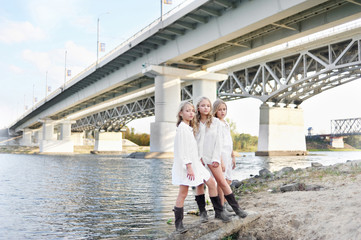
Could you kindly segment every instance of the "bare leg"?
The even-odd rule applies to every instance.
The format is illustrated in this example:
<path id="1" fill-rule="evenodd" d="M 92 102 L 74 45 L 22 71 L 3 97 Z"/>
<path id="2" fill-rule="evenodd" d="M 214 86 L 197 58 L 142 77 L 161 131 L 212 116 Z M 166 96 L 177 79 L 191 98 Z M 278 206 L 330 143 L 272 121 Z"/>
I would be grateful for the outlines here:
<path id="1" fill-rule="evenodd" d="M 184 205 L 185 198 L 187 197 L 188 191 L 188 186 L 181 185 L 180 184 L 179 189 L 178 197 L 177 197 L 175 206 L 179 208 L 182 208 Z"/>
<path id="2" fill-rule="evenodd" d="M 212 197 L 217 196 L 218 192 L 217 191 L 216 183 L 213 177 L 210 177 L 208 181 L 204 183 L 208 186 L 209 196 Z M 203 187 L 203 191 L 204 193 L 204 189 Z"/>
<path id="3" fill-rule="evenodd" d="M 216 168 L 211 165 L 208 165 L 208 166 L 212 173 L 220 189 L 223 191 L 224 195 L 228 195 L 232 193 L 232 191 L 225 178 L 224 177 L 221 167 L 219 166 Z"/>
<path id="4" fill-rule="evenodd" d="M 204 190 L 204 184 L 202 184 L 196 187 L 196 195 L 201 195 L 205 193 Z"/>
<path id="5" fill-rule="evenodd" d="M 220 190 L 218 190 L 219 191 L 219 195 L 221 200 L 221 202 L 223 206 L 226 201 L 225 196 L 224 198 L 223 190 L 221 193 Z M 226 178 L 226 182 L 229 184 L 227 185 L 231 185 L 232 181 L 227 179 Z"/>
<path id="6" fill-rule="evenodd" d="M 225 201 L 224 194 L 220 186 L 218 185 L 217 187 L 218 193 L 220 200 L 222 206 L 223 206 Z"/>

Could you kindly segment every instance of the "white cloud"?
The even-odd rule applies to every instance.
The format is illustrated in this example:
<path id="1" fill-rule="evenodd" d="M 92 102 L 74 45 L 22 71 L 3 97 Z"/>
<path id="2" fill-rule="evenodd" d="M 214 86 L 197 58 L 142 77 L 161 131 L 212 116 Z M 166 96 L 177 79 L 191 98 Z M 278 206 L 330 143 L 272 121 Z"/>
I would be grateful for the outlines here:
<path id="1" fill-rule="evenodd" d="M 46 52 L 35 52 L 31 50 L 24 50 L 22 55 L 24 60 L 25 60 L 32 63 L 41 71 L 46 71 L 51 65 L 50 53 Z"/>
<path id="2" fill-rule="evenodd" d="M 55 49 L 51 51 L 47 52 L 38 52 L 28 49 L 23 51 L 22 55 L 23 59 L 31 63 L 35 66 L 39 73 L 43 73 L 48 72 L 49 81 L 52 80 L 52 84 L 53 90 L 58 87 L 64 82 L 65 60 L 65 48 L 67 52 L 67 58 L 66 67 L 72 71 L 72 77 L 67 77 L 67 81 L 76 75 L 95 62 L 95 53 L 89 51 L 85 48 L 76 44 L 72 41 L 68 41 L 63 49 Z"/>
<path id="3" fill-rule="evenodd" d="M 12 73 L 18 74 L 22 74 L 24 71 L 23 69 L 15 65 L 11 65 L 10 64 L 9 69 Z"/>
<path id="4" fill-rule="evenodd" d="M 0 118 L 0 129 L 7 127 L 20 115 L 19 111 L 20 106 L 18 105 L 19 106 L 9 104 L 4 101 L 0 101 L 0 105 L 1 113 L 3 117 Z"/>
<path id="5" fill-rule="evenodd" d="M 78 45 L 72 41 L 67 41 L 65 45 L 66 50 L 67 48 L 68 59 L 68 63 L 73 65 L 74 66 L 80 66 L 83 68 L 85 68 L 96 61 L 96 55 L 95 51 L 93 52 L 90 51 L 84 47 Z"/>
<path id="6" fill-rule="evenodd" d="M 50 1 L 46 0 L 33 0 L 29 2 L 28 7 L 30 15 L 35 22 L 46 29 L 53 29 L 61 25 L 68 23 L 74 26 L 79 26 L 77 27 L 88 29 L 90 24 L 94 28 L 95 19 L 90 15 L 86 14 L 83 10 L 85 4 L 89 4 L 89 2 L 78 0 L 79 1 L 69 0 L 54 0 Z"/>
<path id="7" fill-rule="evenodd" d="M 38 27 L 33 26 L 30 22 L 19 22 L 9 21 L 5 21 L 1 23 L 0 24 L 0 42 L 9 43 L 16 43 L 28 41 L 33 40 L 40 40 L 45 38 L 45 33 Z"/>

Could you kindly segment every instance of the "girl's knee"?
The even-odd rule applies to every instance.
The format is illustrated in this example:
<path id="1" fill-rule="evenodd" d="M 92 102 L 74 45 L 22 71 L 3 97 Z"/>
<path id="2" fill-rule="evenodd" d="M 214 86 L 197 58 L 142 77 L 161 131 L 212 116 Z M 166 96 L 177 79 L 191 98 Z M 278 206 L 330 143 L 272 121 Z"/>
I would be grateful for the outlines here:
<path id="1" fill-rule="evenodd" d="M 216 184 L 216 182 L 212 176 L 210 179 L 209 177 L 209 179 L 206 183 L 207 186 L 215 186 Z"/>

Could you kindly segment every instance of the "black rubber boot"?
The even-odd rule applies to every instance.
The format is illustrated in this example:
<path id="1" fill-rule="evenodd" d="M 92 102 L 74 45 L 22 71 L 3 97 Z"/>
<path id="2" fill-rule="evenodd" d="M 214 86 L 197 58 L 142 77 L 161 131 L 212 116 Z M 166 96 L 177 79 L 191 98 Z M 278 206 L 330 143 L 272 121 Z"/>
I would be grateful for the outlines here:
<path id="1" fill-rule="evenodd" d="M 227 205 L 223 205 L 223 211 L 224 211 L 226 215 L 230 217 L 235 215 L 233 210 L 229 205 L 229 209 L 230 207 L 231 211 L 228 210 L 226 206 Z"/>
<path id="2" fill-rule="evenodd" d="M 208 217 L 207 212 L 205 208 L 206 204 L 205 199 L 205 195 L 203 194 L 201 195 L 199 195 L 195 196 L 195 200 L 197 203 L 199 209 L 199 213 L 201 220 L 202 223 L 208 222 Z"/>
<path id="3" fill-rule="evenodd" d="M 236 201 L 235 197 L 233 193 L 232 193 L 228 195 L 225 195 L 225 197 L 228 203 L 232 208 L 236 214 L 238 216 L 242 218 L 245 218 L 247 215 L 247 213 L 240 208 L 237 201 Z"/>
<path id="4" fill-rule="evenodd" d="M 174 211 L 175 218 L 175 222 L 176 232 L 180 233 L 184 233 L 188 231 L 184 228 L 183 223 L 183 221 L 182 223 L 184 215 L 183 210 L 183 206 L 182 208 L 174 207 L 173 211 Z"/>
<path id="5" fill-rule="evenodd" d="M 212 202 L 215 213 L 215 218 L 218 219 L 222 220 L 223 222 L 227 222 L 231 221 L 231 218 L 227 216 L 223 209 L 223 206 L 221 204 L 220 199 L 217 195 L 216 197 L 210 197 L 210 198 Z"/>

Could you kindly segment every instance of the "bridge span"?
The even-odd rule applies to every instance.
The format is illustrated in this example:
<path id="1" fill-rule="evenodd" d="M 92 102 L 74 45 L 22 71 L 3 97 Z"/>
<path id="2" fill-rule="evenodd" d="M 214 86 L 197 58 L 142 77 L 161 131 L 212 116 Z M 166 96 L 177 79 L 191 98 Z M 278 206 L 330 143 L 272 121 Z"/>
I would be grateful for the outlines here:
<path id="1" fill-rule="evenodd" d="M 294 40 L 361 17 L 361 5 L 358 1 L 342 0 L 254 0 L 250 1 L 228 0 L 199 0 L 187 1 L 180 7 L 152 23 L 129 39 L 99 61 L 95 63 L 26 113 L 9 127 L 12 133 L 22 132 L 24 145 L 32 144 L 36 138 L 42 152 L 72 152 L 73 142 L 77 134 L 70 132 L 91 129 L 104 130 L 97 133 L 98 145 L 111 146 L 94 150 L 121 150 L 118 130 L 132 119 L 155 115 L 155 122 L 151 124 L 151 152 L 171 152 L 175 128 L 175 116 L 180 101 L 193 100 L 204 95 L 215 101 L 217 96 L 228 101 L 241 98 L 252 97 L 259 99 L 264 103 L 261 108 L 258 155 L 287 154 L 306 154 L 302 109 L 298 108 L 299 104 L 311 97 L 326 90 L 360 78 L 361 51 L 360 44 L 360 26 L 351 29 L 292 47 L 288 47 L 233 66 L 217 67 L 240 57 L 246 57 Z"/>

